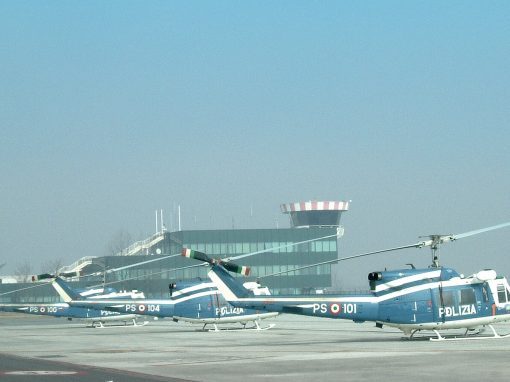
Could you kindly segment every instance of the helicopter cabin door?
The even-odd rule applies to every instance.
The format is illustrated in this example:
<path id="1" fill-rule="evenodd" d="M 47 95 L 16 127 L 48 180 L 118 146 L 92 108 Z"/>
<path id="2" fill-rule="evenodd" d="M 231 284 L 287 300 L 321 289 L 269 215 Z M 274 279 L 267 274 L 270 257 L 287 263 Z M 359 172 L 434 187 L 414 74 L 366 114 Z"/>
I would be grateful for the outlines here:
<path id="1" fill-rule="evenodd" d="M 379 307 L 379 320 L 385 322 L 390 322 L 403 324 L 407 324 L 411 323 L 415 324 L 419 323 L 430 322 L 432 313 L 431 293 L 430 289 L 412 293 L 403 294 L 387 300 L 381 303 Z"/>
<path id="2" fill-rule="evenodd" d="M 214 295 L 215 305 L 216 305 L 215 314 L 216 318 L 220 318 L 230 314 L 233 308 L 231 306 L 226 300 L 223 295 L 218 293 Z"/>
<path id="3" fill-rule="evenodd" d="M 477 301 L 475 288 L 468 285 L 443 287 L 441 283 L 433 294 L 434 318 L 436 322 L 442 322 L 469 318 L 467 317 L 477 313 Z"/>

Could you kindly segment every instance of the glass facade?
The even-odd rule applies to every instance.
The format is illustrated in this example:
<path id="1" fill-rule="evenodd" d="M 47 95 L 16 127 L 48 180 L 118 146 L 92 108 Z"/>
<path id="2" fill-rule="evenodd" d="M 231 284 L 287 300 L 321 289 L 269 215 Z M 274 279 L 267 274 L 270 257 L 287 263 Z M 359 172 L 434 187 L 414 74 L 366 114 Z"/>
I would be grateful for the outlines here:
<path id="1" fill-rule="evenodd" d="M 78 287 L 102 285 L 103 281 L 108 285 L 123 290 L 137 289 L 144 292 L 147 298 L 163 298 L 168 296 L 168 284 L 175 281 L 200 278 L 207 279 L 207 267 L 198 261 L 185 258 L 180 255 L 183 247 L 197 250 L 205 253 L 210 257 L 224 259 L 254 252 L 266 251 L 255 255 L 236 260 L 235 264 L 251 266 L 251 275 L 244 280 L 251 281 L 258 279 L 261 284 L 267 286 L 273 294 L 294 294 L 311 293 L 331 286 L 331 264 L 293 271 L 273 276 L 269 276 L 274 273 L 285 272 L 305 265 L 332 260 L 338 257 L 336 227 L 311 227 L 309 228 L 222 230 L 206 230 L 166 232 L 163 239 L 146 250 L 147 255 L 139 256 L 111 256 L 92 259 L 92 263 L 84 268 L 80 274 L 87 275 L 105 270 L 121 268 L 136 263 L 144 263 L 134 267 L 118 270 L 102 276 L 84 276 L 73 286 Z M 34 301 L 35 296 L 43 302 L 55 302 L 59 300 L 50 286 L 29 289 L 9 294 L 1 294 L 7 291 L 22 288 L 23 284 L 0 285 L 0 302 L 21 302 Z M 319 238 L 323 239 L 295 245 L 292 244 Z"/>
<path id="2" fill-rule="evenodd" d="M 271 290 L 272 294 L 291 294 L 302 293 L 306 290 L 322 289 L 331 286 L 331 266 L 327 265 L 311 268 L 298 270 L 273 276 L 268 276 L 275 273 L 285 272 L 301 266 L 329 260 L 337 258 L 337 243 L 336 228 L 266 229 L 239 230 L 189 231 L 177 232 L 175 238 L 172 242 L 182 243 L 182 246 L 204 252 L 211 257 L 220 258 L 232 257 L 253 252 L 268 251 L 234 261 L 240 265 L 245 265 L 251 267 L 251 280 L 257 279 Z M 294 243 L 320 238 L 326 236 L 333 236 L 326 239 L 295 245 Z M 198 276 L 206 277 L 206 268 L 200 267 Z"/>

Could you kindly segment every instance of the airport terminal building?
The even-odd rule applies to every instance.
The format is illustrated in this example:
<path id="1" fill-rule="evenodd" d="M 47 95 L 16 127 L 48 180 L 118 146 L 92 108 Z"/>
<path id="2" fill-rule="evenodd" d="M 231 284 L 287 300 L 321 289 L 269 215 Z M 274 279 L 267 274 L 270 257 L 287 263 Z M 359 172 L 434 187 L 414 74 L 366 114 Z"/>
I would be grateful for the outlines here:
<path id="1" fill-rule="evenodd" d="M 332 285 L 330 264 L 305 269 L 291 270 L 310 264 L 331 260 L 338 258 L 338 238 L 342 236 L 343 230 L 340 224 L 341 213 L 348 210 L 348 201 L 308 201 L 281 205 L 281 212 L 290 216 L 290 228 L 258 229 L 198 230 L 180 230 L 173 232 L 168 232 L 163 229 L 145 240 L 135 243 L 115 256 L 97 257 L 85 257 L 66 267 L 62 271 L 79 271 L 82 277 L 74 281 L 76 287 L 81 287 L 105 284 L 120 289 L 143 291 L 148 298 L 164 298 L 168 296 L 168 282 L 200 278 L 207 279 L 208 267 L 195 260 L 186 259 L 180 255 L 183 247 L 197 250 L 206 253 L 209 257 L 225 259 L 257 252 L 257 254 L 234 261 L 240 265 L 246 265 L 252 269 L 247 281 L 258 280 L 262 284 L 268 287 L 273 294 L 295 294 L 320 293 Z M 8 303 L 39 302 L 56 302 L 60 299 L 49 285 L 8 294 L 1 294 L 8 291 L 22 289 L 22 284 L 0 284 L 0 302 Z"/>

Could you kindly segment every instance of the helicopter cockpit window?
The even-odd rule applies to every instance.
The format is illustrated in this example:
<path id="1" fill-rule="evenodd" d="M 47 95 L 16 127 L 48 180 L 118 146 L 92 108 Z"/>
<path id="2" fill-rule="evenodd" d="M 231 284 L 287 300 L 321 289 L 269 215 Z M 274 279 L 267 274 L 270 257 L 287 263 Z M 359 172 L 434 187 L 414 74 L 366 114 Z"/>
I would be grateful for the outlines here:
<path id="1" fill-rule="evenodd" d="M 461 298 L 460 305 L 468 305 L 475 304 L 476 301 L 475 296 L 474 290 L 471 288 L 461 289 Z"/>
<path id="2" fill-rule="evenodd" d="M 498 284 L 497 287 L 497 291 L 499 303 L 505 303 L 508 301 L 507 298 L 507 292 L 504 284 Z"/>

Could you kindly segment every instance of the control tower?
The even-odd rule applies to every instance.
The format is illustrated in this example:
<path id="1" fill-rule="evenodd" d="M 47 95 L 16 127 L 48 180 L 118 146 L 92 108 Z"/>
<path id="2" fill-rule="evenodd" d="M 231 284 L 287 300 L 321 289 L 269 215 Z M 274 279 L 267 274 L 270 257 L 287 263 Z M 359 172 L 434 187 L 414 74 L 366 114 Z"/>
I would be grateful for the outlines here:
<path id="1" fill-rule="evenodd" d="M 347 211 L 349 206 L 349 201 L 308 201 L 306 202 L 298 202 L 283 204 L 280 205 L 282 213 L 289 214 L 291 226 L 293 228 L 317 226 L 336 227 L 340 226 L 340 219 L 342 212 Z"/>

